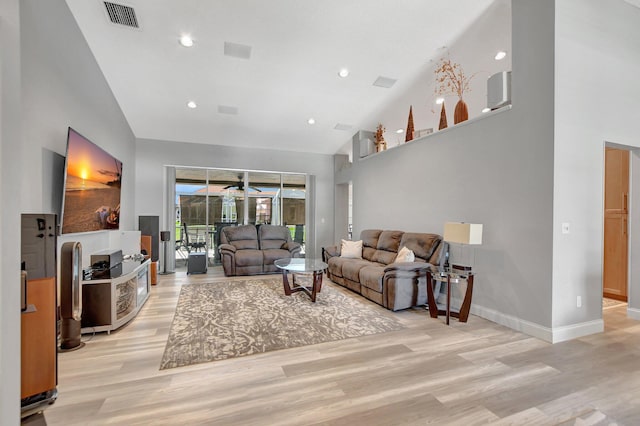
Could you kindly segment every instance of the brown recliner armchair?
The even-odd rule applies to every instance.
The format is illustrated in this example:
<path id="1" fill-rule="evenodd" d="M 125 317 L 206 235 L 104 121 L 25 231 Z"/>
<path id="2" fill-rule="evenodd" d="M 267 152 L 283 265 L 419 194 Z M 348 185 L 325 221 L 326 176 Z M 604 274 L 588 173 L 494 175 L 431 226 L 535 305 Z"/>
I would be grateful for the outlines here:
<path id="1" fill-rule="evenodd" d="M 273 261 L 279 259 L 300 257 L 301 247 L 299 243 L 293 242 L 288 228 L 284 226 L 270 225 L 261 225 L 257 227 L 253 225 L 245 225 L 241 226 L 227 227 L 222 229 L 221 238 L 220 253 L 225 276 L 251 275 L 279 272 Z"/>

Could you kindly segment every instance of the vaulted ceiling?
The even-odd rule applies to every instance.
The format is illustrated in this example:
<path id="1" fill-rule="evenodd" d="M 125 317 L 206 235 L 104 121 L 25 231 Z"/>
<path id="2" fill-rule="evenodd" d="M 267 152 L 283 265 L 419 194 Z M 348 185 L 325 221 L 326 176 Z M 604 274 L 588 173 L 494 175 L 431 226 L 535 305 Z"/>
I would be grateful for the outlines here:
<path id="1" fill-rule="evenodd" d="M 442 55 L 442 47 L 449 45 L 489 8 L 495 0 L 267 0 L 128 0 L 122 4 L 133 9 L 139 28 L 112 23 L 102 0 L 66 0 L 133 131 L 138 138 L 299 151 L 332 154 L 340 150 L 358 129 L 374 129 L 383 106 L 408 89 L 427 64 Z M 193 38 L 193 47 L 183 47 L 178 41 L 183 34 Z M 394 85 L 389 88 L 373 85 L 381 76 Z M 337 75 L 343 67 L 350 71 L 344 78 Z M 189 101 L 196 102 L 197 108 L 186 107 Z"/>

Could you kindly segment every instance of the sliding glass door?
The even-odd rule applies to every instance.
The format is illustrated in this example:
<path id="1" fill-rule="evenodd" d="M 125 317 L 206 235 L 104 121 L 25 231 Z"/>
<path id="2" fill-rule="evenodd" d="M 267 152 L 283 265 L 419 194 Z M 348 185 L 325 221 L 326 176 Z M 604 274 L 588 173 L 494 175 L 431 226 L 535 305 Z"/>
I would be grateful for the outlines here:
<path id="1" fill-rule="evenodd" d="M 285 173 L 218 169 L 192 168 L 176 168 L 175 190 L 176 198 L 176 259 L 186 259 L 190 252 L 203 250 L 207 252 L 210 263 L 219 263 L 218 247 L 220 243 L 220 232 L 223 227 L 247 224 L 288 225 L 293 239 L 305 245 L 305 229 L 306 175 Z"/>

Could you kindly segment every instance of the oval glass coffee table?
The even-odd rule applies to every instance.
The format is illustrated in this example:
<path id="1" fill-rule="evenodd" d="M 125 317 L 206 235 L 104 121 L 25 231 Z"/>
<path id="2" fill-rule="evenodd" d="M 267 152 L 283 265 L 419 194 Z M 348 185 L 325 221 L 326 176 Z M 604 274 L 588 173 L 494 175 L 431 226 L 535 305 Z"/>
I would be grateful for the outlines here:
<path id="1" fill-rule="evenodd" d="M 285 295 L 290 296 L 293 292 L 303 291 L 309 295 L 312 302 L 315 302 L 317 293 L 321 292 L 323 272 L 328 268 L 328 265 L 319 259 L 293 258 L 287 259 L 279 259 L 274 262 L 275 266 L 282 270 L 283 278 L 283 283 Z M 296 274 L 303 274 L 312 275 L 312 282 L 310 286 L 304 284 L 296 281 Z M 290 272 L 293 277 L 293 287 L 289 285 L 288 275 Z"/>

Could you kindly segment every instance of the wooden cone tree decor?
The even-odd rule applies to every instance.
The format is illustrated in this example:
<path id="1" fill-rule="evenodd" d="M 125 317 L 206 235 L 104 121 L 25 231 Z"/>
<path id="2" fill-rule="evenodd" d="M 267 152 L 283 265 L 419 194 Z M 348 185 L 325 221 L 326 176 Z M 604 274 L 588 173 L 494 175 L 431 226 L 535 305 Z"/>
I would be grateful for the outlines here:
<path id="1" fill-rule="evenodd" d="M 414 139 L 414 124 L 412 110 L 412 106 L 410 106 L 410 108 L 407 127 L 406 131 L 405 142 L 406 142 L 410 141 Z"/>
<path id="2" fill-rule="evenodd" d="M 442 105 L 440 117 L 439 128 L 439 130 L 441 130 L 448 127 L 446 114 L 445 105 L 443 101 Z"/>

